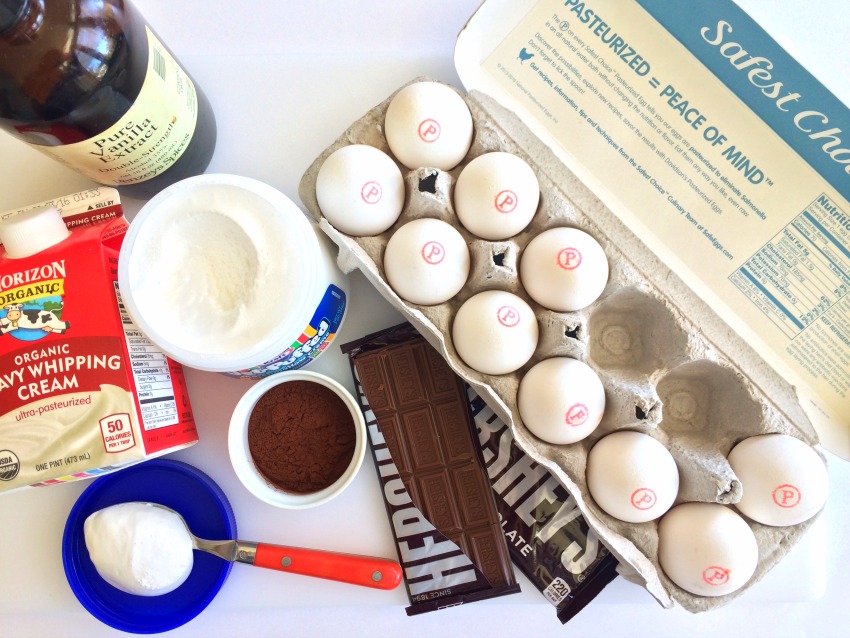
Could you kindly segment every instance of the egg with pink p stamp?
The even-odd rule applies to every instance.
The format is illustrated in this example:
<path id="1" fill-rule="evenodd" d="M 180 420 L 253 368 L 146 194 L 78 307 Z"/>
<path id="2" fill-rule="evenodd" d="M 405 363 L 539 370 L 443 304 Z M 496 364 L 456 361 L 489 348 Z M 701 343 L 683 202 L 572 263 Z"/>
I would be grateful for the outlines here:
<path id="1" fill-rule="evenodd" d="M 437 219 L 423 218 L 406 223 L 394 232 L 387 244 L 383 260 L 384 271 L 389 284 L 398 296 L 414 304 L 433 305 L 447 301 L 456 295 L 466 283 L 470 269 L 470 255 L 466 242 L 457 230 L 447 223 Z"/>
<path id="2" fill-rule="evenodd" d="M 459 221 L 465 228 L 478 237 L 489 240 L 500 240 L 512 237 L 527 227 L 537 210 L 540 197 L 539 183 L 533 170 L 522 158 L 507 152 L 490 152 L 479 156 L 466 165 L 458 177 L 453 196 L 454 207 Z"/>
<path id="3" fill-rule="evenodd" d="M 735 507 L 743 514 L 760 523 L 771 526 L 783 526 L 799 524 L 812 518 L 822 509 L 827 500 L 829 479 L 826 465 L 816 451 L 801 440 L 786 434 L 765 434 L 744 439 L 733 448 L 728 457 L 728 461 L 742 485 L 742 497 Z"/>
<path id="4" fill-rule="evenodd" d="M 452 327 L 452 341 L 459 356 L 469 367 L 486 374 L 500 375 L 515 371 L 527 363 L 537 347 L 539 335 L 537 320 L 533 310 L 523 299 L 509 292 L 497 290 L 489 290 L 477 294 L 467 300 L 456 313 Z"/>
<path id="5" fill-rule="evenodd" d="M 587 485 L 593 500 L 608 514 L 618 519 L 631 523 L 643 523 L 657 519 L 670 509 L 678 494 L 680 478 L 678 468 L 673 457 L 666 447 L 649 435 L 635 431 L 618 431 L 604 437 L 595 444 L 588 455 L 586 473 Z"/>
<path id="6" fill-rule="evenodd" d="M 540 439 L 556 444 L 570 444 L 584 439 L 594 431 L 602 419 L 605 408 L 605 394 L 603 385 L 595 371 L 582 361 L 566 357 L 553 357 L 537 363 L 521 379 L 517 396 L 519 414 L 526 427 Z"/>
<path id="7" fill-rule="evenodd" d="M 534 237 L 524 249 L 520 262 L 520 275 L 523 286 L 531 297 L 542 306 L 557 312 L 571 312 L 587 307 L 600 297 L 608 281 L 609 265 L 603 248 L 592 236 L 579 229 L 567 227 L 560 227 L 547 230 Z"/>
<path id="8" fill-rule="evenodd" d="M 329 222 L 339 230 L 353 236 L 374 236 L 390 228 L 399 217 L 404 203 L 405 189 L 402 174 L 395 162 L 384 152 L 369 145 L 354 144 L 340 148 L 325 159 L 317 175 L 316 196 L 320 209 Z"/>

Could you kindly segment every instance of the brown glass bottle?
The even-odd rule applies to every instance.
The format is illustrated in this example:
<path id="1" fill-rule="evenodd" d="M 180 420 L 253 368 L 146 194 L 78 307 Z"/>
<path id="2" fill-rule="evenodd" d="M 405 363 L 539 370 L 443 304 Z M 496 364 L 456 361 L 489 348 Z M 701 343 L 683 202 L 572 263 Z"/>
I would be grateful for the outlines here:
<path id="1" fill-rule="evenodd" d="M 216 139 L 216 124 L 211 105 L 204 94 L 175 62 L 147 28 L 144 19 L 127 0 L 0 0 L 0 127 L 96 181 L 118 187 L 122 194 L 146 199 L 173 182 L 204 172 L 211 159 Z M 180 104 L 173 114 L 158 111 L 168 99 Z M 145 105 L 151 105 L 157 115 L 149 115 Z"/>

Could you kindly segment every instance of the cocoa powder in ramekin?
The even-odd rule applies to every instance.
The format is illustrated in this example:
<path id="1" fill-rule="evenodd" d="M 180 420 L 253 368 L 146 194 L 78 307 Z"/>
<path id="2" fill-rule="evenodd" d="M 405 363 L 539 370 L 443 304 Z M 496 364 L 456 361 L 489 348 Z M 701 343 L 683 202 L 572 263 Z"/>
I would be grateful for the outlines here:
<path id="1" fill-rule="evenodd" d="M 353 418 L 344 401 L 331 389 L 315 382 L 295 380 L 282 383 L 272 387 L 258 400 L 251 413 L 247 431 L 249 451 L 258 470 L 275 487 L 288 492 L 301 494 L 319 491 L 331 485 L 345 472 L 354 454 L 356 434 Z"/>

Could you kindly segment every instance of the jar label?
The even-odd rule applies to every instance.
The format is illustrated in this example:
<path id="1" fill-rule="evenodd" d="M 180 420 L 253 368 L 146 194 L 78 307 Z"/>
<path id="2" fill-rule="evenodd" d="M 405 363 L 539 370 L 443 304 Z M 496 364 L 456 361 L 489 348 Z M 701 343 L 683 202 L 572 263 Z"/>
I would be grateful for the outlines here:
<path id="1" fill-rule="evenodd" d="M 327 289 L 308 325 L 297 339 L 278 356 L 260 365 L 247 369 L 234 372 L 225 372 L 225 375 L 240 378 L 259 378 L 279 372 L 301 368 L 309 363 L 330 345 L 342 322 L 346 306 L 346 294 L 332 283 Z"/>
<path id="2" fill-rule="evenodd" d="M 151 179 L 166 170 L 183 154 L 194 134 L 197 118 L 197 99 L 194 83 L 149 28 L 145 26 L 149 46 L 148 65 L 144 82 L 137 98 L 125 115 L 114 125 L 96 136 L 80 142 L 57 146 L 32 146 L 101 184 L 116 186 L 135 184 Z"/>

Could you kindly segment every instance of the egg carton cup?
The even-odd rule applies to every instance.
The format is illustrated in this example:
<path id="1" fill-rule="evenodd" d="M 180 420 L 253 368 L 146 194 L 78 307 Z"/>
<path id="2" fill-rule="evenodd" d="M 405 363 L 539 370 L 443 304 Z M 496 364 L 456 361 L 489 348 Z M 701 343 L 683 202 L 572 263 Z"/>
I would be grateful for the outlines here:
<path id="1" fill-rule="evenodd" d="M 590 496 L 584 474 L 588 453 L 598 439 L 616 430 L 634 430 L 653 436 L 670 450 L 680 470 L 680 487 L 676 503 L 696 501 L 734 505 L 741 497 L 741 485 L 725 458 L 734 445 L 744 438 L 765 433 L 786 433 L 816 447 L 818 438 L 791 388 L 735 333 L 594 196 L 515 115 L 481 92 L 461 94 L 472 113 L 475 131 L 472 146 L 461 164 L 449 172 L 427 167 L 410 170 L 399 164 L 405 179 L 406 197 L 402 215 L 390 229 L 374 237 L 353 237 L 338 231 L 322 214 L 316 198 L 316 177 L 323 162 L 333 151 L 350 144 L 368 144 L 391 155 L 383 130 L 384 115 L 392 96 L 362 116 L 313 162 L 302 178 L 298 195 L 322 230 L 339 246 L 338 264 L 345 273 L 359 268 L 380 293 L 407 318 L 510 427 L 519 446 L 554 474 L 573 495 L 585 519 L 620 562 L 620 574 L 646 588 L 666 609 L 677 603 L 693 613 L 720 607 L 743 593 L 783 558 L 816 519 L 790 527 L 767 527 L 744 517 L 754 532 L 759 548 L 758 566 L 752 580 L 736 592 L 720 597 L 698 597 L 678 587 L 663 573 L 658 561 L 658 521 L 636 524 L 620 521 L 601 510 Z M 535 363 L 557 355 L 582 360 L 597 372 L 605 388 L 606 412 L 593 435 L 575 444 L 553 445 L 536 438 L 520 421 L 516 398 L 520 379 Z M 494 151 L 510 152 L 524 159 L 533 169 L 540 183 L 541 201 L 530 226 L 509 240 L 487 241 L 474 236 L 461 225 L 452 207 L 452 188 L 463 167 L 478 155 Z M 580 228 L 595 238 L 604 249 L 611 268 L 608 283 L 598 300 L 579 312 L 553 312 L 535 303 L 522 289 L 517 266 L 525 245 L 543 230 L 562 226 Z M 463 289 L 449 301 L 435 306 L 412 305 L 399 297 L 389 285 L 382 265 L 385 247 L 393 232 L 405 223 L 423 217 L 439 218 L 455 227 L 467 241 L 471 254 L 471 273 Z M 539 319 L 540 339 L 532 359 L 515 373 L 493 376 L 474 371 L 459 358 L 451 339 L 452 321 L 461 304 L 476 293 L 494 289 L 515 293 L 531 305 Z"/>

